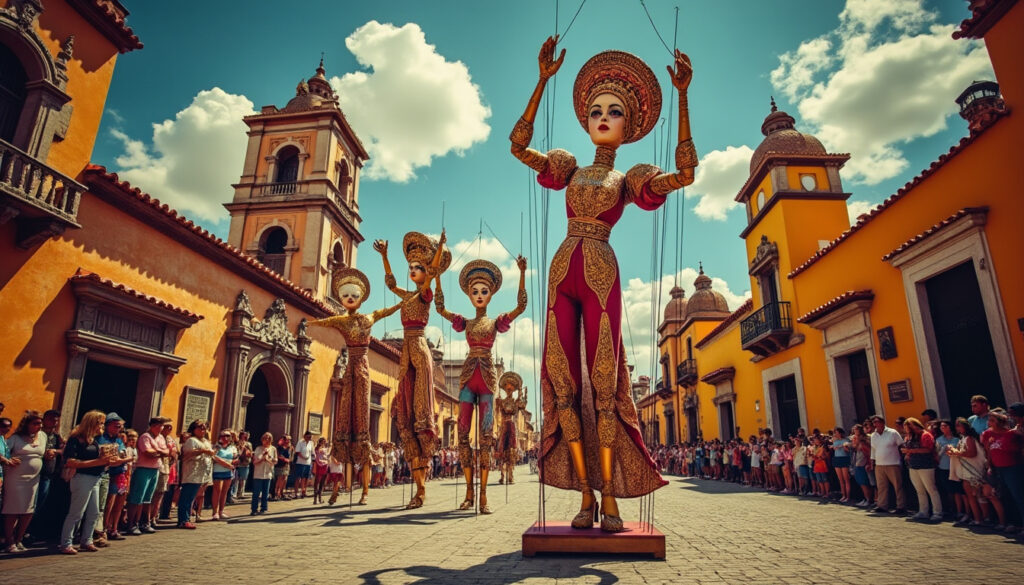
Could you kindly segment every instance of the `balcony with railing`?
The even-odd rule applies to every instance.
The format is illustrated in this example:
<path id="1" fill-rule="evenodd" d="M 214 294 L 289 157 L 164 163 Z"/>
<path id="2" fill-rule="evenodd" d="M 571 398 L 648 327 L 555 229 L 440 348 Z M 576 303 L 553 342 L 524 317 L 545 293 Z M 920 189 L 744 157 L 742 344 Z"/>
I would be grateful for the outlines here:
<path id="1" fill-rule="evenodd" d="M 352 213 L 358 211 L 354 201 L 347 201 L 345 196 L 332 182 L 325 179 L 305 179 L 296 181 L 282 182 L 260 183 L 253 186 L 253 196 L 259 198 L 269 197 L 298 196 L 302 197 L 311 196 L 319 196 L 324 197 L 334 202 L 338 211 L 349 222 L 353 221 Z"/>
<path id="2" fill-rule="evenodd" d="M 0 224 L 13 220 L 17 222 L 17 247 L 28 249 L 48 238 L 59 235 L 68 227 L 78 228 L 77 213 L 82 193 L 86 190 L 84 186 L 43 163 L 7 142 L 0 140 Z"/>
<path id="3" fill-rule="evenodd" d="M 681 386 L 687 386 L 695 384 L 698 378 L 697 373 L 697 366 L 696 359 L 691 358 L 691 359 L 682 360 L 677 366 L 676 373 L 677 384 Z"/>
<path id="4" fill-rule="evenodd" d="M 781 351 L 787 347 L 792 333 L 792 320 L 790 314 L 790 303 L 778 301 L 767 304 L 760 309 L 741 321 L 740 328 L 742 348 L 764 357 L 772 355 Z"/>

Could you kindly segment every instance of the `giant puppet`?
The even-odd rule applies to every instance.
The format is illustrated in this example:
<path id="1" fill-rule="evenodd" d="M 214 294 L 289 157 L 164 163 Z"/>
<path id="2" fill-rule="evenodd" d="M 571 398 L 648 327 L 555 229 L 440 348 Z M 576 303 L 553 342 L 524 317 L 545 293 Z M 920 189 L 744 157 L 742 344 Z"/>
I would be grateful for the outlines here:
<path id="1" fill-rule="evenodd" d="M 529 148 L 534 121 L 546 83 L 561 67 L 566 51 L 554 59 L 557 37 L 546 40 L 539 53 L 539 80 L 524 113 L 510 134 L 512 154 L 538 173 L 538 182 L 545 187 L 565 191 L 568 234 L 550 263 L 548 301 L 541 379 L 543 419 L 540 456 L 544 484 L 582 492 L 581 508 L 571 523 L 574 528 L 591 528 L 599 515 L 594 489 L 601 492 L 600 528 L 613 533 L 624 530 L 616 499 L 643 496 L 665 484 L 641 437 L 621 336 L 621 291 L 617 260 L 608 240 L 612 229 L 628 203 L 653 211 L 665 203 L 667 194 L 693 182 L 697 158 L 690 133 L 686 92 L 693 73 L 688 57 L 677 51 L 670 74 L 679 94 L 679 140 L 675 153 L 676 172 L 667 174 L 654 165 L 638 164 L 624 174 L 613 168 L 618 146 L 638 140 L 650 132 L 660 117 L 661 91 L 654 73 L 640 58 L 620 51 L 605 51 L 591 58 L 580 70 L 572 90 L 575 115 L 597 148 L 593 163 L 582 167 L 571 153 L 557 148 L 545 154 Z M 583 380 L 580 341 L 584 340 L 588 380 Z M 593 393 L 588 401 L 581 400 L 585 387 Z"/>
<path id="2" fill-rule="evenodd" d="M 487 307 L 502 283 L 502 274 L 497 266 L 487 260 L 475 260 L 466 264 L 459 275 L 459 285 L 477 310 L 474 318 L 467 319 L 446 309 L 440 278 L 437 279 L 435 302 L 437 312 L 451 323 L 456 332 L 465 332 L 469 350 L 460 375 L 459 413 L 458 424 L 459 458 L 467 483 L 467 494 L 459 509 L 471 509 L 474 505 L 473 477 L 474 464 L 471 457 L 470 436 L 474 405 L 478 412 L 480 484 L 479 512 L 485 514 L 492 513 L 487 503 L 486 488 L 494 437 L 493 433 L 494 411 L 493 399 L 498 390 L 498 382 L 492 356 L 492 347 L 498 334 L 509 330 L 514 319 L 524 312 L 527 304 L 525 284 L 526 259 L 519 255 L 517 262 L 520 273 L 517 305 L 512 311 L 499 315 L 495 320 L 487 316 Z"/>
<path id="3" fill-rule="evenodd" d="M 348 360 L 341 380 L 342 384 L 335 411 L 335 431 L 332 444 L 332 457 L 346 465 L 345 479 L 350 492 L 354 465 L 362 465 L 362 495 L 358 503 L 366 505 L 371 476 L 371 440 L 369 434 L 369 402 L 371 387 L 367 354 L 373 324 L 398 310 L 402 303 L 367 314 L 358 313 L 358 309 L 369 295 L 370 285 L 365 273 L 353 268 L 338 268 L 332 274 L 332 292 L 346 310 L 345 314 L 309 322 L 310 325 L 336 328 L 345 340 L 348 353 Z M 338 496 L 337 486 L 328 503 L 334 504 Z"/>
<path id="4" fill-rule="evenodd" d="M 399 388 L 391 411 L 418 491 L 408 504 L 407 509 L 419 508 L 424 504 L 426 470 L 438 442 L 434 416 L 433 383 L 433 359 L 423 332 L 428 322 L 433 295 L 429 286 L 431 279 L 443 273 L 451 263 L 451 255 L 445 246 L 446 236 L 443 230 L 439 241 L 435 242 L 426 235 L 416 232 L 408 232 L 403 239 L 403 252 L 408 262 L 409 278 L 418 287 L 411 291 L 399 288 L 388 259 L 388 243 L 384 240 L 375 240 L 374 247 L 382 256 L 385 273 L 385 284 L 403 300 L 400 314 L 404 335 L 400 359 Z"/>

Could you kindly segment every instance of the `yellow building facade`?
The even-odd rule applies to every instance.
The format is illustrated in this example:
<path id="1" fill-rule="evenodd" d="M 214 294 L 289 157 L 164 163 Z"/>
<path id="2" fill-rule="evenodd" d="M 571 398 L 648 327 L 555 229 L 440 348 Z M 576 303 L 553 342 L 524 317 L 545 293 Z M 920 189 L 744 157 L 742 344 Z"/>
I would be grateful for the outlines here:
<path id="1" fill-rule="evenodd" d="M 850 156 L 828 152 L 815 137 L 797 131 L 792 117 L 774 106 L 762 125 L 764 139 L 751 158 L 750 176 L 735 198 L 745 207 L 748 223 L 742 235 L 753 298 L 731 314 L 708 323 L 687 323 L 670 300 L 661 329 L 662 379 L 639 403 L 650 443 L 750 436 L 765 428 L 780 438 L 801 429 L 847 427 L 877 413 L 889 420 L 934 408 L 941 417 L 968 416 L 970 396 L 983 393 L 995 406 L 1021 401 L 1024 357 L 1024 270 L 1018 258 L 1024 244 L 1023 174 L 1019 166 L 1024 120 L 1008 114 L 1024 100 L 1024 73 L 1016 60 L 1024 49 L 1018 30 L 1024 30 L 1024 7 L 1009 0 L 978 4 L 954 37 L 984 38 L 998 82 L 975 82 L 957 99 L 970 134 L 892 196 L 850 226 L 840 170 Z"/>

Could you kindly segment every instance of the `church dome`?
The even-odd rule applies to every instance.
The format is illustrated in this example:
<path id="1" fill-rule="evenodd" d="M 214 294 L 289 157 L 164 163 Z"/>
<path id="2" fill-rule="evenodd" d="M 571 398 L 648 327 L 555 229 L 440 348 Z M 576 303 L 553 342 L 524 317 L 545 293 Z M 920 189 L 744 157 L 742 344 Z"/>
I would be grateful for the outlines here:
<path id="1" fill-rule="evenodd" d="M 670 292 L 671 299 L 666 306 L 663 315 L 663 322 L 674 321 L 681 321 L 685 318 L 687 309 L 687 302 L 684 291 L 681 287 L 675 286 Z"/>
<path id="2" fill-rule="evenodd" d="M 752 174 L 768 154 L 800 154 L 819 155 L 826 154 L 826 150 L 820 141 L 815 137 L 795 130 L 795 120 L 788 113 L 778 110 L 773 98 L 771 104 L 771 113 L 765 118 L 761 129 L 765 138 L 753 153 L 750 164 L 750 170 Z"/>
<path id="3" fill-rule="evenodd" d="M 730 313 L 727 303 L 723 295 L 711 288 L 712 280 L 705 274 L 701 265 L 699 274 L 694 282 L 695 290 L 687 305 L 686 318 L 701 317 L 727 317 Z"/>
<path id="4" fill-rule="evenodd" d="M 296 88 L 296 96 L 290 100 L 283 110 L 287 112 L 304 111 L 333 106 L 337 107 L 337 97 L 326 78 L 322 58 L 314 76 L 305 81 L 301 81 Z"/>

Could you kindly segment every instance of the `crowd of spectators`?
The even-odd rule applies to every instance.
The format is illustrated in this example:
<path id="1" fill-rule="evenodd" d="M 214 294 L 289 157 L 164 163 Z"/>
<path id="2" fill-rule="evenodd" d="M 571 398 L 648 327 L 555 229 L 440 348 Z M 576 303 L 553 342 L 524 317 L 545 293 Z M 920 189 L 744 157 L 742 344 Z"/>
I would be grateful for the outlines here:
<path id="1" fill-rule="evenodd" d="M 214 436 L 207 421 L 195 420 L 176 436 L 170 418 L 153 417 L 143 433 L 125 427 L 125 420 L 115 412 L 88 411 L 66 438 L 61 436 L 59 410 L 25 412 L 16 427 L 9 418 L 0 417 L 0 512 L 3 518 L 0 551 L 15 554 L 29 546 L 55 544 L 60 553 L 95 552 L 129 536 L 151 535 L 164 528 L 196 529 L 199 522 L 227 520 L 233 514 L 228 505 L 240 503 L 250 487 L 249 515 L 267 514 L 270 502 L 312 497 L 314 505 L 324 503 L 325 491 L 330 493 L 329 505 L 335 503 L 339 493 L 347 491 L 346 464 L 333 458 L 328 440 L 308 432 L 295 444 L 288 434 L 277 437 L 266 431 L 252 444 L 248 432 L 223 429 Z M 412 480 L 401 446 L 386 441 L 370 449 L 371 486 L 377 489 Z M 457 448 L 438 449 L 428 470 L 429 479 L 461 477 Z M 363 477 L 360 465 L 351 470 L 353 490 Z"/>
<path id="2" fill-rule="evenodd" d="M 741 484 L 784 494 L 854 505 L 876 513 L 906 515 L 914 508 L 913 520 L 932 522 L 953 521 L 955 525 L 988 529 L 1024 537 L 1024 402 L 990 410 L 987 397 L 978 394 L 971 399 L 971 416 L 940 421 L 933 409 L 924 410 L 919 418 L 897 418 L 890 427 L 880 415 L 851 426 L 850 431 L 838 427 L 825 432 L 801 430 L 779 441 L 768 428 L 745 439 L 701 441 L 651 447 L 652 455 L 665 473 Z"/>

